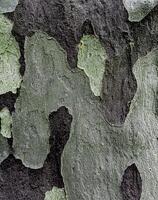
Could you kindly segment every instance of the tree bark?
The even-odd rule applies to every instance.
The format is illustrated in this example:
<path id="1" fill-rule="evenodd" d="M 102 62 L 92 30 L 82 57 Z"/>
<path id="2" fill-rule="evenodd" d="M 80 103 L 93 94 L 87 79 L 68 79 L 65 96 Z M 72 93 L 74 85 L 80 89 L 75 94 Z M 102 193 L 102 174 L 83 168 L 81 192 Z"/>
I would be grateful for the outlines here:
<path id="1" fill-rule="evenodd" d="M 0 150 L 0 200 L 55 200 L 59 199 L 64 200 L 158 200 L 158 174 L 157 165 L 158 161 L 157 94 L 157 86 L 158 80 L 157 76 L 158 56 L 157 42 L 158 38 L 158 8 L 156 0 L 147 3 L 143 0 L 55 0 L 28 0 L 10 1 L 0 0 L 0 102 L 0 117 L 1 121 Z"/>

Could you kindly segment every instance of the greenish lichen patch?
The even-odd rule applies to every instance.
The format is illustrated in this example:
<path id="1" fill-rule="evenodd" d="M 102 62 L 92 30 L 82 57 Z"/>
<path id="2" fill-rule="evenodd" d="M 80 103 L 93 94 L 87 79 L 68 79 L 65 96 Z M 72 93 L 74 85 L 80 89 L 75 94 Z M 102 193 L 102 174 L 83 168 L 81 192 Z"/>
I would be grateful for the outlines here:
<path id="1" fill-rule="evenodd" d="M 13 12 L 15 9 L 18 3 L 18 0 L 0 0 L 0 13 L 2 13 Z"/>
<path id="2" fill-rule="evenodd" d="M 6 108 L 2 109 L 0 112 L 1 126 L 1 131 L 0 131 L 3 136 L 7 138 L 11 138 L 11 130 L 12 118 L 8 109 Z"/>
<path id="3" fill-rule="evenodd" d="M 0 94 L 2 94 L 6 93 L 10 91 L 14 93 L 16 93 L 18 88 L 20 87 L 21 79 L 20 72 L 19 74 L 20 65 L 19 63 L 20 53 L 18 45 L 11 33 L 12 28 L 12 24 L 5 16 L 1 15 L 0 16 Z"/>
<path id="4" fill-rule="evenodd" d="M 53 187 L 52 191 L 50 191 L 46 192 L 45 197 L 45 199 L 43 200 L 67 200 L 66 195 L 64 189 L 60 189 L 56 187 Z"/>
<path id="5" fill-rule="evenodd" d="M 105 61 L 107 58 L 106 52 L 104 48 L 101 44 L 99 40 L 99 39 L 94 36 L 90 35 L 84 35 L 80 42 L 79 48 L 78 59 L 78 66 L 79 68 L 84 70 L 87 76 L 89 77 L 91 89 L 93 92 L 95 96 L 100 96 L 102 87 L 102 81 L 105 69 Z"/>

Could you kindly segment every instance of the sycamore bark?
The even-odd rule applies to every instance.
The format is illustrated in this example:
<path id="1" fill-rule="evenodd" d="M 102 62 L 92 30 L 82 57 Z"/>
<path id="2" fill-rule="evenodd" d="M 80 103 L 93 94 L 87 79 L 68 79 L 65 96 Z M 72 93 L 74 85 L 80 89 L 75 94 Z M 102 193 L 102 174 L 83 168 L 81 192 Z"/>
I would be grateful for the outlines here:
<path id="1" fill-rule="evenodd" d="M 158 171 L 157 167 L 158 161 L 158 91 L 158 49 L 157 45 L 158 35 L 158 0 L 94 0 L 90 1 L 84 0 L 18 0 L 0 0 L 0 121 L 0 172 L 1 176 L 0 187 L 0 199 L 7 200 L 122 200 L 158 200 Z"/>

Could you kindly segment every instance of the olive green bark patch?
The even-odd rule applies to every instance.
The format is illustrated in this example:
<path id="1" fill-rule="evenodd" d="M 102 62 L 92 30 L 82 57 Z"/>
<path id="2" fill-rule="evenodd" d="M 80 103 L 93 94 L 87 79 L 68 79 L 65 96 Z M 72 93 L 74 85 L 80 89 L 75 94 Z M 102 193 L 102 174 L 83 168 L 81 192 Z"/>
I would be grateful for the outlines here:
<path id="1" fill-rule="evenodd" d="M 87 76 L 89 77 L 91 89 L 93 92 L 95 96 L 100 96 L 102 87 L 102 81 L 105 69 L 105 61 L 107 58 L 106 52 L 99 40 L 99 39 L 91 35 L 84 35 L 82 39 L 81 40 L 79 47 L 78 60 L 78 66 L 79 68 L 84 70 Z"/>
<path id="2" fill-rule="evenodd" d="M 10 91 L 14 93 L 16 93 L 18 88 L 20 87 L 21 80 L 20 71 L 19 73 L 20 66 L 19 62 L 20 54 L 19 48 L 17 43 L 11 33 L 12 28 L 12 24 L 5 16 L 1 15 L 0 16 L 0 94 L 2 94 L 6 93 Z"/>
<path id="3" fill-rule="evenodd" d="M 60 189 L 56 187 L 53 187 L 52 191 L 50 191 L 46 192 L 45 197 L 45 199 L 43 200 L 66 200 L 67 199 L 65 193 L 64 189 Z"/>
<path id="4" fill-rule="evenodd" d="M 0 131 L 3 136 L 7 138 L 11 138 L 11 130 L 12 118 L 8 109 L 6 108 L 4 108 L 4 109 L 0 111 L 1 126 L 1 131 Z"/>
<path id="5" fill-rule="evenodd" d="M 0 0 L 0 13 L 14 12 L 12 11 L 14 11 L 16 6 L 17 6 L 18 2 L 18 0 Z"/>

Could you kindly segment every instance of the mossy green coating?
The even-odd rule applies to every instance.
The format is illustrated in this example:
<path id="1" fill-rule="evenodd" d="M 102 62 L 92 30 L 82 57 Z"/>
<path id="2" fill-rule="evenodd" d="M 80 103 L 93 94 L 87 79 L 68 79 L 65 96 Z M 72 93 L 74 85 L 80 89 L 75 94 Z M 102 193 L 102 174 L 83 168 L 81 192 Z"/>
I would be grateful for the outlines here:
<path id="1" fill-rule="evenodd" d="M 0 94 L 2 94 L 6 93 L 10 91 L 14 93 L 16 93 L 18 88 L 20 87 L 21 80 L 20 71 L 19 73 L 20 66 L 19 61 L 20 55 L 20 51 L 17 43 L 11 33 L 12 27 L 13 26 L 12 24 L 5 16 L 1 15 L 0 16 Z"/>
<path id="2" fill-rule="evenodd" d="M 64 189 L 56 188 L 58 187 L 53 187 L 52 191 L 50 191 L 46 192 L 45 197 L 45 199 L 43 200 L 67 200 L 66 197 Z"/>
<path id="3" fill-rule="evenodd" d="M 0 0 L 0 13 L 2 13 L 13 12 L 15 9 L 18 3 L 18 0 Z"/>
<path id="4" fill-rule="evenodd" d="M 12 118 L 10 113 L 8 109 L 6 108 L 2 109 L 0 112 L 1 126 L 1 130 L 0 132 L 3 136 L 7 138 L 11 138 L 11 130 Z"/>
<path id="5" fill-rule="evenodd" d="M 107 58 L 106 52 L 104 48 L 101 44 L 99 40 L 99 39 L 94 36 L 90 35 L 84 35 L 82 39 L 81 40 L 79 47 L 78 60 L 78 66 L 79 68 L 84 70 L 90 81 L 90 85 L 92 90 L 95 95 L 96 96 L 100 96 L 102 88 L 102 82 L 105 69 L 105 61 Z"/>

